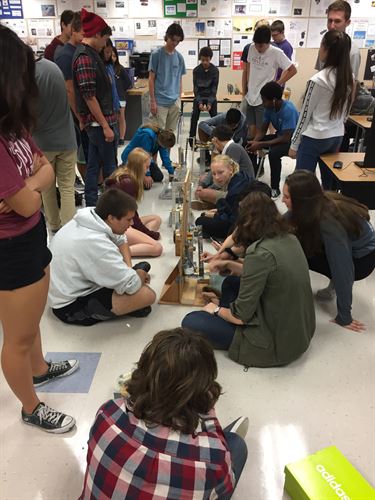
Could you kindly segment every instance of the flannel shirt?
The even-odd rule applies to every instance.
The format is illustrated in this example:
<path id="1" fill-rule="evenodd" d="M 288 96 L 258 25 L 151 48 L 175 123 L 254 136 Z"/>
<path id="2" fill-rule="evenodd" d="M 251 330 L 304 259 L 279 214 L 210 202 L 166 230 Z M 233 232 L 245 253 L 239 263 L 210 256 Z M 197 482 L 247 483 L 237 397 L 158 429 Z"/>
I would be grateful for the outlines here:
<path id="1" fill-rule="evenodd" d="M 96 72 L 95 67 L 90 57 L 83 54 L 76 59 L 73 64 L 73 71 L 81 94 L 83 98 L 96 97 Z M 81 113 L 80 115 L 85 127 L 89 126 L 93 122 L 97 122 L 97 120 L 92 113 L 85 114 Z M 111 127 L 117 123 L 117 115 L 114 111 L 108 115 L 104 115 L 106 120 Z"/>
<path id="2" fill-rule="evenodd" d="M 166 500 L 215 499 L 232 492 L 235 481 L 231 465 L 231 458 L 222 429 L 213 410 L 207 415 L 201 417 L 200 429 L 192 435 L 183 434 L 170 428 L 158 425 L 147 427 L 143 421 L 136 418 L 132 412 L 128 401 L 124 398 L 109 401 L 100 408 L 90 432 L 88 444 L 87 465 L 83 491 L 79 500 L 120 500 L 124 499 L 137 500 Z"/>

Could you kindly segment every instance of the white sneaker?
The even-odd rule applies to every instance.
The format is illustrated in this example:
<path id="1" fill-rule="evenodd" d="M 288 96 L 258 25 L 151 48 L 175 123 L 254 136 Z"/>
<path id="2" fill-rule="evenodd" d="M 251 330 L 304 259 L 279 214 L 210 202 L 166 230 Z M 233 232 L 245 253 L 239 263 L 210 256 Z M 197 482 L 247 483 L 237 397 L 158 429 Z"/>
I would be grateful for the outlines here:
<path id="1" fill-rule="evenodd" d="M 281 193 L 279 189 L 272 189 L 271 192 L 271 197 L 273 200 L 278 198 L 279 197 Z"/>
<path id="2" fill-rule="evenodd" d="M 246 436 L 248 429 L 249 425 L 249 421 L 248 417 L 240 417 L 235 423 L 233 427 L 229 431 L 235 433 L 244 439 Z"/>
<path id="3" fill-rule="evenodd" d="M 317 299 L 322 300 L 328 301 L 333 300 L 336 296 L 336 294 L 332 280 L 330 280 L 329 285 L 325 288 L 317 291 L 316 295 Z"/>

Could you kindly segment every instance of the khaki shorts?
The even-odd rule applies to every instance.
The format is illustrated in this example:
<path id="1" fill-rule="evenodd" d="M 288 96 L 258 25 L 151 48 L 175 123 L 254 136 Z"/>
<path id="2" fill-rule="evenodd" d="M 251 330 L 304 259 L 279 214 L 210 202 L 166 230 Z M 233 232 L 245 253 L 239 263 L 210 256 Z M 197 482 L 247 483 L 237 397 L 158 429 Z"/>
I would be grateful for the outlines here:
<path id="1" fill-rule="evenodd" d="M 169 129 L 175 131 L 177 127 L 178 122 L 180 115 L 180 101 L 179 99 L 174 103 L 168 107 L 157 105 L 157 114 L 150 116 L 151 120 L 157 123 L 157 125 L 164 129 Z"/>

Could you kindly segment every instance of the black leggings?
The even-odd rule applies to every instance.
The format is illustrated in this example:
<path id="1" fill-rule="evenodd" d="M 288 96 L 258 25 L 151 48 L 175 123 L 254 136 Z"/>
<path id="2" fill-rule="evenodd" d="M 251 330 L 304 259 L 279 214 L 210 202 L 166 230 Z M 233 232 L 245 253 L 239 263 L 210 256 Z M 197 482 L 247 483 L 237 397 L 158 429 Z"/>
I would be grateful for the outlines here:
<path id="1" fill-rule="evenodd" d="M 373 271 L 375 267 L 375 250 L 360 258 L 353 258 L 354 269 L 355 275 L 354 280 L 357 281 L 367 278 Z M 332 275 L 327 258 L 325 253 L 320 255 L 308 258 L 309 269 L 318 273 L 324 275 L 330 279 L 332 278 Z"/>
<path id="2" fill-rule="evenodd" d="M 224 239 L 230 234 L 233 225 L 231 222 L 215 218 L 211 218 L 201 215 L 195 222 L 195 226 L 202 226 L 203 237 L 208 238 L 210 237 Z"/>

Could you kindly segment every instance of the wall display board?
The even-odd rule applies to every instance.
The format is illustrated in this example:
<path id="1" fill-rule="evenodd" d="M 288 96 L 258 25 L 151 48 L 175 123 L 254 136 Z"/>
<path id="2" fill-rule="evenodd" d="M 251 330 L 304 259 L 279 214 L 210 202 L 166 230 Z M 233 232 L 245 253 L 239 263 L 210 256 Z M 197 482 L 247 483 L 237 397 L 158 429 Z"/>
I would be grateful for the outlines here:
<path id="1" fill-rule="evenodd" d="M 198 11 L 199 17 L 216 17 L 214 18 L 223 17 L 228 18 L 231 16 L 231 12 L 232 4 L 231 0 L 198 0 Z"/>
<path id="2" fill-rule="evenodd" d="M 129 0 L 129 17 L 134 19 L 139 18 L 154 19 L 163 17 L 163 6 L 161 0 Z"/>
<path id="3" fill-rule="evenodd" d="M 27 38 L 28 32 L 27 24 L 25 20 L 23 19 L 6 19 L 2 18 L 1 23 L 5 26 L 13 30 L 19 37 L 24 39 Z"/>
<path id="4" fill-rule="evenodd" d="M 23 13 L 22 0 L 0 0 L 0 19 L 19 19 L 23 18 Z"/>
<path id="5" fill-rule="evenodd" d="M 44 38 L 48 38 L 48 37 L 52 38 L 56 35 L 55 28 L 55 24 L 53 19 L 28 19 L 27 23 L 28 25 L 28 33 L 30 37 Z"/>
<path id="6" fill-rule="evenodd" d="M 302 48 L 306 47 L 307 40 L 308 26 L 308 19 L 306 18 L 296 19 L 298 18 L 288 18 L 283 20 L 285 27 L 285 33 L 286 39 L 290 42 L 294 49 L 298 48 Z"/>
<path id="7" fill-rule="evenodd" d="M 164 17 L 175 18 L 197 17 L 198 11 L 197 0 L 163 0 L 163 11 Z"/>
<path id="8" fill-rule="evenodd" d="M 57 8 L 57 15 L 61 16 L 61 13 L 65 10 L 71 10 L 76 11 L 80 10 L 84 8 L 89 11 L 93 11 L 93 4 L 94 0 L 56 0 Z"/>
<path id="9" fill-rule="evenodd" d="M 186 40 L 185 38 L 184 42 L 177 47 L 178 52 L 180 52 L 184 58 L 186 69 L 194 69 L 198 64 L 198 40 Z"/>
<path id="10" fill-rule="evenodd" d="M 198 52 L 203 47 L 208 46 L 212 49 L 213 55 L 211 63 L 218 67 L 230 67 L 231 63 L 231 38 L 226 39 L 198 39 Z"/>
<path id="11" fill-rule="evenodd" d="M 213 19 L 209 20 L 205 19 L 198 19 L 196 20 L 186 19 L 181 21 L 181 25 L 184 32 L 185 38 L 208 37 L 224 38 L 228 38 L 232 36 L 232 23 L 231 19 L 226 20 L 224 19 Z"/>
<path id="12" fill-rule="evenodd" d="M 94 11 L 99 15 L 103 17 L 111 17 L 115 18 L 128 17 L 129 11 L 129 7 L 128 0 L 94 0 Z"/>
<path id="13" fill-rule="evenodd" d="M 134 38 L 135 34 L 134 25 L 134 19 L 106 19 L 106 21 L 112 30 L 112 38 L 124 38 L 130 39 Z"/>
<path id="14" fill-rule="evenodd" d="M 324 35 L 327 31 L 327 22 L 326 18 L 310 18 L 309 20 L 308 31 L 307 42 L 306 44 L 307 48 L 317 48 L 320 46 L 321 40 Z"/>
<path id="15" fill-rule="evenodd" d="M 232 70 L 243 70 L 243 63 L 241 60 L 242 54 L 244 47 L 252 41 L 252 35 L 233 35 L 232 44 Z"/>
<path id="16" fill-rule="evenodd" d="M 310 8 L 310 0 L 293 0 L 292 5 L 292 10 L 291 15 L 297 17 L 307 17 L 309 16 Z"/>
<path id="17" fill-rule="evenodd" d="M 24 17 L 27 18 L 46 18 L 44 17 L 55 18 L 57 15 L 57 9 L 55 0 L 28 0 L 23 2 L 24 12 Z"/>

